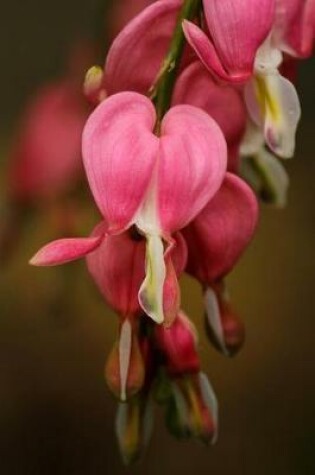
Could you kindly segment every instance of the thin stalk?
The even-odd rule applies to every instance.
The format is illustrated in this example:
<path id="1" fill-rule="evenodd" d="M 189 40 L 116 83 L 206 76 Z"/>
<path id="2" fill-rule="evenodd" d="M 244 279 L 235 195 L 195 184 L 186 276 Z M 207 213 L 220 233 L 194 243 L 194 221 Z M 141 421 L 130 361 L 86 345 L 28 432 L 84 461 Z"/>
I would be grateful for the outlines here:
<path id="1" fill-rule="evenodd" d="M 177 20 L 176 25 L 169 49 L 157 78 L 149 93 L 150 97 L 156 106 L 157 114 L 157 129 L 166 112 L 170 108 L 172 96 L 178 69 L 182 56 L 185 43 L 185 39 L 182 27 L 182 23 L 184 19 L 191 20 L 198 16 L 201 9 L 201 0 L 185 0 Z"/>

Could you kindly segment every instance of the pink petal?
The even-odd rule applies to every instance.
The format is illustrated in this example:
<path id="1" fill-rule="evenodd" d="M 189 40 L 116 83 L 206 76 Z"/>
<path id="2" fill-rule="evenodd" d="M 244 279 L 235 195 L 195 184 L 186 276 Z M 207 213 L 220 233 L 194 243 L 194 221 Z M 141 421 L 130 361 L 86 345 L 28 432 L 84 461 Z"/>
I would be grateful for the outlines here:
<path id="1" fill-rule="evenodd" d="M 90 253 L 100 246 L 104 238 L 104 234 L 99 234 L 95 236 L 87 238 L 71 238 L 61 239 L 50 243 L 37 252 L 34 257 L 30 260 L 30 264 L 36 266 L 53 266 L 63 264 L 83 257 Z"/>
<path id="2" fill-rule="evenodd" d="M 185 69 L 178 79 L 176 85 L 173 97 L 173 104 L 189 104 L 201 108 L 211 116 L 218 124 L 223 132 L 228 144 L 229 156 L 231 151 L 231 166 L 234 170 L 235 155 L 237 155 L 239 146 L 245 131 L 247 119 L 246 107 L 238 90 L 229 86 L 218 84 L 204 66 L 198 61 L 193 63 Z"/>
<path id="3" fill-rule="evenodd" d="M 193 223 L 184 230 L 184 236 L 188 245 L 189 256 L 188 263 L 188 271 L 204 284 L 208 284 L 226 275 L 233 267 L 248 245 L 252 238 L 257 224 L 258 216 L 258 207 L 257 200 L 253 192 L 245 182 L 235 175 L 228 173 L 220 190 L 193 222 Z"/>
<path id="4" fill-rule="evenodd" d="M 200 362 L 197 350 L 196 331 L 187 316 L 183 313 L 179 312 L 172 326 L 168 328 L 156 325 L 154 329 L 154 337 L 155 343 L 165 359 L 167 370 L 169 374 L 179 376 L 188 373 L 194 373 L 200 371 Z"/>
<path id="5" fill-rule="evenodd" d="M 257 50 L 266 38 L 270 32 L 274 21 L 275 0 L 203 0 L 204 10 L 208 28 L 216 50 L 221 63 L 230 76 L 249 76 L 253 71 L 254 62 Z"/>
<path id="6" fill-rule="evenodd" d="M 161 228 L 166 235 L 183 228 L 195 217 L 219 189 L 223 179 L 227 163 L 227 149 L 225 139 L 218 125 L 203 111 L 195 107 L 187 105 L 180 105 L 172 108 L 166 115 L 162 123 L 160 145 L 160 155 L 158 181 L 158 203 Z"/>
<path id="7" fill-rule="evenodd" d="M 228 82 L 245 82 L 249 76 L 248 74 L 230 74 L 225 69 L 220 60 L 213 44 L 208 37 L 200 28 L 190 21 L 184 20 L 183 24 L 183 28 L 186 39 L 206 68 L 212 73 L 213 73 L 221 79 Z"/>
<path id="8" fill-rule="evenodd" d="M 130 224 L 142 201 L 148 187 L 156 160 L 158 148 L 158 138 L 152 134 L 156 118 L 154 106 L 149 99 L 136 93 L 125 92 L 113 96 L 101 103 L 92 114 L 88 120 L 83 133 L 83 153 L 85 169 L 94 198 L 101 212 L 109 224 L 110 232 L 117 232 L 123 230 Z"/>
<path id="9" fill-rule="evenodd" d="M 105 88 L 109 94 L 113 94 L 125 90 L 140 92 L 146 94 L 152 85 L 161 67 L 164 58 L 165 58 L 175 26 L 177 15 L 182 4 L 181 0 L 161 0 L 148 7 L 126 26 L 118 36 L 113 43 L 108 54 L 105 66 Z"/>
<path id="10" fill-rule="evenodd" d="M 110 306 L 116 311 L 124 316 L 131 316 L 140 313 L 141 309 L 138 300 L 138 292 L 145 275 L 145 240 L 137 241 L 133 240 L 128 232 L 115 236 L 109 236 L 103 242 L 99 248 L 87 256 L 87 264 L 89 271 L 100 291 Z M 96 228 L 94 232 L 98 233 L 100 228 Z"/>

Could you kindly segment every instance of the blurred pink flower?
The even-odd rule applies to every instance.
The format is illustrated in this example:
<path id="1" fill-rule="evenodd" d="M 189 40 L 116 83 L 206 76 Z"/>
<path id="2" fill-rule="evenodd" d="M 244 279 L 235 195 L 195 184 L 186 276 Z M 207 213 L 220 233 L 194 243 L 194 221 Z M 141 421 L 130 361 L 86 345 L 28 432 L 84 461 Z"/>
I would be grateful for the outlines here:
<path id="1" fill-rule="evenodd" d="M 315 36 L 315 0 L 277 0 L 276 5 L 276 16 L 274 38 L 281 50 L 293 57 L 302 58 L 306 58 L 312 55 Z"/>
<path id="2" fill-rule="evenodd" d="M 76 182 L 82 169 L 81 164 L 81 136 L 88 111 L 77 89 L 73 87 L 73 83 L 65 79 L 42 88 L 33 99 L 23 117 L 20 129 L 20 133 L 15 140 L 9 159 L 9 193 L 12 198 L 19 201 L 34 201 L 40 198 L 51 198 L 68 189 Z"/>

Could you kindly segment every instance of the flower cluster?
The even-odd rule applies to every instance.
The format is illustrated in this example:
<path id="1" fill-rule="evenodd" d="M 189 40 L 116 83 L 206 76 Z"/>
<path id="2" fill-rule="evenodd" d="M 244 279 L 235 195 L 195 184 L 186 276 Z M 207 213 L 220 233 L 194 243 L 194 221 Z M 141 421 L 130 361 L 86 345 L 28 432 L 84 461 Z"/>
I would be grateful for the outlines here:
<path id="1" fill-rule="evenodd" d="M 164 405 L 168 429 L 180 438 L 195 437 L 207 442 L 215 442 L 217 435 L 217 402 L 210 384 L 201 370 L 197 347 L 197 335 L 193 324 L 181 309 L 179 279 L 185 271 L 199 281 L 204 295 L 207 334 L 215 347 L 228 357 L 238 352 L 244 340 L 244 327 L 229 301 L 224 281 L 252 240 L 258 220 L 258 204 L 256 194 L 242 177 L 250 168 L 259 184 L 256 188 L 262 196 L 272 195 L 274 204 L 284 204 L 287 185 L 286 175 L 278 158 L 290 158 L 294 152 L 296 128 L 300 117 L 300 105 L 294 86 L 285 75 L 287 63 L 310 56 L 313 44 L 315 20 L 315 2 L 311 0 L 161 0 L 154 2 L 139 2 L 144 9 L 114 38 L 103 69 L 94 66 L 87 74 L 84 90 L 94 108 L 84 127 L 82 142 L 83 163 L 91 192 L 102 217 L 90 237 L 61 239 L 47 245 L 34 256 L 30 263 L 39 266 L 56 265 L 85 257 L 90 274 L 107 302 L 119 315 L 119 335 L 106 363 L 105 374 L 109 388 L 120 400 L 116 428 L 120 448 L 127 463 L 137 457 L 148 440 L 152 418 L 152 396 Z"/>

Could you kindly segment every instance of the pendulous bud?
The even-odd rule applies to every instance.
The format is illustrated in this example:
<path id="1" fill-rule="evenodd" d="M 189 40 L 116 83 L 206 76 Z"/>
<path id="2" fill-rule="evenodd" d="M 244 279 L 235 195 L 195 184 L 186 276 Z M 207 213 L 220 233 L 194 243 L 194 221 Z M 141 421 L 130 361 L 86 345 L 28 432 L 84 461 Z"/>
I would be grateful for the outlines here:
<path id="1" fill-rule="evenodd" d="M 206 288 L 204 295 L 206 311 L 205 322 L 207 334 L 214 347 L 225 355 L 230 357 L 235 355 L 239 352 L 243 345 L 245 340 L 245 328 L 241 320 L 230 304 L 228 293 L 223 282 L 212 285 Z"/>
<path id="2" fill-rule="evenodd" d="M 143 388 L 145 377 L 145 366 L 137 334 L 131 322 L 127 318 L 121 325 L 119 339 L 115 344 L 107 360 L 105 368 L 105 379 L 112 393 L 122 401 L 126 401 L 139 392 Z"/>
<path id="3" fill-rule="evenodd" d="M 143 454 L 149 443 L 152 434 L 154 413 L 151 398 L 146 394 L 141 394 L 126 403 L 119 403 L 116 418 L 116 435 L 121 455 L 123 460 L 126 465 L 129 465 L 138 460 Z"/>
<path id="4" fill-rule="evenodd" d="M 196 438 L 207 444 L 215 444 L 218 434 L 218 406 L 216 397 L 207 377 L 204 373 L 199 373 L 192 375 L 187 375 L 174 379 L 172 383 L 172 396 L 168 403 L 166 415 L 166 423 L 171 434 L 180 439 Z"/>

